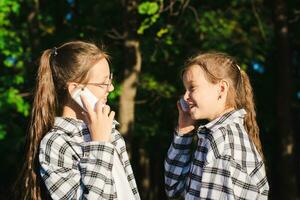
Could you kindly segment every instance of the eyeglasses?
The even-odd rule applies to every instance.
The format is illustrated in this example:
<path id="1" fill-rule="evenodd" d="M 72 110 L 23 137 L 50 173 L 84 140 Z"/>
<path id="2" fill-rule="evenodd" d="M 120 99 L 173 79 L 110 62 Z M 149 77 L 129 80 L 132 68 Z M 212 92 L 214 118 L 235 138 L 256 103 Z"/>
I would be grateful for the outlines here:
<path id="1" fill-rule="evenodd" d="M 109 76 L 109 78 L 108 83 L 85 83 L 85 85 L 93 85 L 101 88 L 108 89 L 112 84 L 113 74 L 112 72 Z"/>

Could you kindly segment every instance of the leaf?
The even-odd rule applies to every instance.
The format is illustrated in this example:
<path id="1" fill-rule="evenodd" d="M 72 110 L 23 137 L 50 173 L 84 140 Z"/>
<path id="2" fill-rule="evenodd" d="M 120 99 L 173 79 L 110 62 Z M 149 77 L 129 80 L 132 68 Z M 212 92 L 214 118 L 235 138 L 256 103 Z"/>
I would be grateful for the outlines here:
<path id="1" fill-rule="evenodd" d="M 0 140 L 6 139 L 5 138 L 6 134 L 7 134 L 5 130 L 5 126 L 2 124 L 0 124 Z"/>
<path id="2" fill-rule="evenodd" d="M 21 84 L 24 83 L 24 77 L 20 75 L 16 75 L 14 78 L 14 82 L 17 84 Z"/>
<path id="3" fill-rule="evenodd" d="M 169 29 L 167 28 L 162 28 L 157 32 L 156 36 L 157 34 L 157 38 L 158 36 L 159 38 L 163 36 L 165 34 L 169 32 Z"/>
<path id="4" fill-rule="evenodd" d="M 138 13 L 142 15 L 152 15 L 158 12 L 159 8 L 159 5 L 155 2 L 147 2 L 149 1 L 141 3 L 138 7 Z"/>
<path id="5" fill-rule="evenodd" d="M 110 101 L 116 100 L 121 94 L 121 87 L 120 86 L 122 85 L 117 84 L 119 85 L 114 84 L 115 88 L 114 91 L 110 92 L 108 97 Z"/>
<path id="6" fill-rule="evenodd" d="M 141 82 L 141 88 L 146 90 L 154 92 L 161 96 L 166 97 L 164 98 L 169 98 L 175 93 L 176 89 L 175 87 L 165 82 L 158 82 L 153 75 L 147 74 L 146 74 L 142 77 Z"/>
<path id="7" fill-rule="evenodd" d="M 156 24 L 157 19 L 159 18 L 159 14 L 156 14 L 152 16 L 145 19 L 144 20 L 138 29 L 137 32 L 140 35 L 142 35 L 146 29 L 150 28 L 155 22 Z"/>

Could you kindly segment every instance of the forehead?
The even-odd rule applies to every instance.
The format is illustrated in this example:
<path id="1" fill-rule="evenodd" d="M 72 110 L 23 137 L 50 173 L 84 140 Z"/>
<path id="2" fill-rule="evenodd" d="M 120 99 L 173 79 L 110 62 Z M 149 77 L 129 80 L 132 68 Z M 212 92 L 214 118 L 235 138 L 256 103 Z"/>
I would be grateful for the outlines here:
<path id="1" fill-rule="evenodd" d="M 204 76 L 204 72 L 201 67 L 197 65 L 192 65 L 194 66 L 191 66 L 184 72 L 183 77 L 183 81 L 186 83 L 191 83 L 198 82 L 204 79 L 205 78 Z"/>
<path id="2" fill-rule="evenodd" d="M 96 78 L 99 79 L 106 79 L 104 78 L 109 77 L 110 72 L 109 65 L 106 59 L 104 58 L 100 60 L 89 70 L 89 78 L 92 79 Z"/>

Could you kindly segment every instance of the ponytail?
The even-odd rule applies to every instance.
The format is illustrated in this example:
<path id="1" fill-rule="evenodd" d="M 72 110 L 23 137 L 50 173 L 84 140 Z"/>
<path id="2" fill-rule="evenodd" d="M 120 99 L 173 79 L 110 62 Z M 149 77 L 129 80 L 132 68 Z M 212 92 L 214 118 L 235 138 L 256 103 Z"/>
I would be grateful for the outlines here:
<path id="1" fill-rule="evenodd" d="M 39 200 L 42 199 L 41 183 L 40 176 L 38 170 L 39 166 L 38 157 L 39 146 L 40 142 L 43 137 L 49 130 L 52 126 L 54 122 L 54 118 L 56 113 L 57 101 L 55 89 L 53 79 L 51 67 L 51 56 L 56 56 L 52 54 L 50 49 L 44 51 L 41 57 L 37 77 L 37 81 L 35 91 L 31 116 L 29 132 L 27 139 L 27 149 L 26 160 L 23 168 L 24 186 L 24 190 L 22 196 L 23 199 Z"/>
<path id="2" fill-rule="evenodd" d="M 245 126 L 249 136 L 252 141 L 255 145 L 258 152 L 262 158 L 264 158 L 263 154 L 262 147 L 259 136 L 259 128 L 256 121 L 256 114 L 254 101 L 252 88 L 250 82 L 248 75 L 242 70 L 240 70 L 241 74 L 242 81 L 241 96 L 241 107 L 245 108 L 245 109 L 247 113 L 245 119 Z"/>
<path id="3" fill-rule="evenodd" d="M 44 51 L 41 57 L 38 70 L 35 91 L 29 128 L 26 145 L 26 159 L 20 176 L 16 186 L 19 189 L 15 189 L 14 194 L 18 197 L 15 199 L 36 200 L 45 199 L 49 197 L 46 193 L 45 186 L 39 174 L 39 162 L 38 158 L 40 142 L 46 133 L 50 131 L 54 124 L 54 120 L 55 116 L 60 115 L 63 107 L 69 99 L 68 93 L 66 87 L 69 82 L 84 82 L 90 69 L 97 62 L 104 58 L 107 59 L 108 57 L 105 52 L 98 48 L 95 44 L 81 41 L 74 41 L 63 44 L 57 48 L 55 47 Z M 19 193 L 15 193 L 15 191 L 20 191 Z"/>

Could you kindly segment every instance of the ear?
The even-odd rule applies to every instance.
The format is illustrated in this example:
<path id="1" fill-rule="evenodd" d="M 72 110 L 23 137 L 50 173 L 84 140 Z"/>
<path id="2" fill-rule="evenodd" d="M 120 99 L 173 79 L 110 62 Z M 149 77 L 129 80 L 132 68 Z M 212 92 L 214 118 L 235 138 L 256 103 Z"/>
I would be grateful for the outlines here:
<path id="1" fill-rule="evenodd" d="M 227 97 L 227 93 L 229 88 L 229 82 L 227 80 L 223 79 L 219 82 L 219 98 L 221 95 L 221 98 Z"/>
<path id="2" fill-rule="evenodd" d="M 69 82 L 68 84 L 67 82 L 67 87 L 69 95 L 73 94 L 72 93 L 75 89 L 76 88 L 78 87 L 78 83 L 73 82 Z"/>

